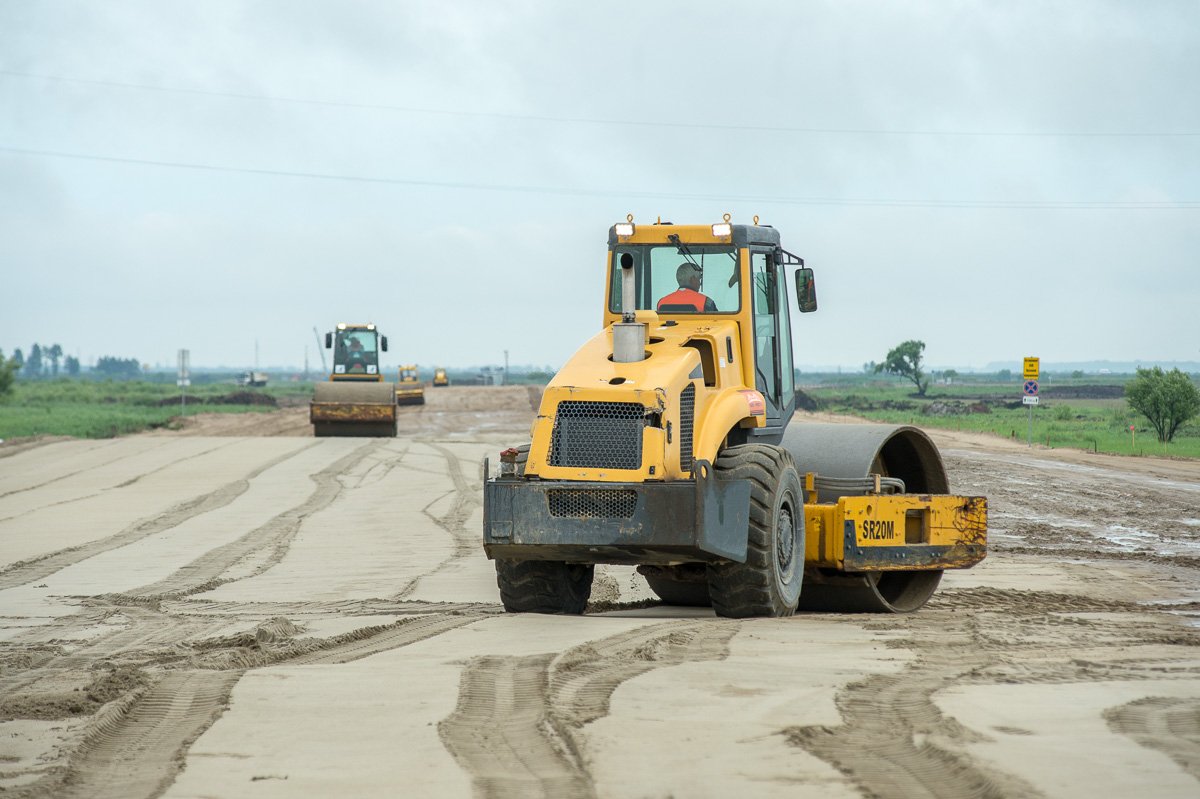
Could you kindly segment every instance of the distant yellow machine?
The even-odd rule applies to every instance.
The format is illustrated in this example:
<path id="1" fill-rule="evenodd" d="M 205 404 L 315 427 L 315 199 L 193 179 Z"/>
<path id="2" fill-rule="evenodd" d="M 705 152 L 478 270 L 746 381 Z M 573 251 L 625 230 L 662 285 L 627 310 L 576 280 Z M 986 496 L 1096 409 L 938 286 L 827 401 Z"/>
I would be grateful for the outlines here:
<path id="1" fill-rule="evenodd" d="M 433 387 L 442 387 L 449 386 L 450 382 L 446 370 L 443 368 L 436 368 L 432 382 Z"/>
<path id="2" fill-rule="evenodd" d="M 333 366 L 328 382 L 316 383 L 310 407 L 310 419 L 316 436 L 366 436 L 389 437 L 396 435 L 396 397 L 391 386 L 385 383 L 379 367 L 379 352 L 387 352 L 387 336 L 381 336 L 374 323 L 354 324 L 340 323 L 334 332 L 325 333 L 325 348 L 333 350 Z"/>
<path id="3" fill-rule="evenodd" d="M 636 565 L 660 599 L 677 604 L 711 605 L 721 617 L 787 616 L 798 610 L 910 612 L 931 598 L 945 569 L 968 568 L 986 557 L 986 498 L 950 495 L 947 474 L 935 445 L 921 430 L 910 426 L 791 423 L 796 397 L 788 279 L 794 271 L 797 311 L 817 310 L 814 271 L 781 247 L 779 231 L 770 226 L 731 224 L 728 215 L 722 223 L 697 225 L 619 223 L 610 229 L 604 328 L 580 348 L 545 388 L 531 431 L 531 444 L 501 452 L 500 474 L 484 482 L 484 549 L 495 562 L 502 603 L 509 612 L 581 613 L 587 604 L 596 563 Z M 810 360 L 819 356 L 819 345 L 806 342 Z"/>
<path id="4" fill-rule="evenodd" d="M 420 379 L 417 365 L 410 364 L 399 367 L 398 381 L 395 387 L 395 397 L 398 405 L 425 404 L 424 386 Z"/>

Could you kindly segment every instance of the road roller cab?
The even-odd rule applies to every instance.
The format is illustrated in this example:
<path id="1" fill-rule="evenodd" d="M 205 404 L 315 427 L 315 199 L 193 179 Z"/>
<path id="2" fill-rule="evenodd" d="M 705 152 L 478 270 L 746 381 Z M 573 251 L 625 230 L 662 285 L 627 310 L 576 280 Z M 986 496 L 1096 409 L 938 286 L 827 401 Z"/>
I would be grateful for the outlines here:
<path id="1" fill-rule="evenodd" d="M 986 500 L 952 495 L 938 451 L 922 431 L 909 427 L 791 423 L 796 403 L 788 284 L 797 290 L 795 310 L 805 313 L 817 310 L 814 272 L 781 246 L 779 232 L 770 226 L 731 224 L 728 216 L 717 225 L 619 224 L 610 229 L 603 329 L 580 349 L 546 386 L 528 444 L 501 453 L 499 473 L 484 484 L 484 548 L 496 566 L 502 600 L 507 610 L 579 614 L 588 599 L 595 563 L 636 565 L 658 596 L 673 604 L 710 604 L 723 616 L 783 616 L 800 609 L 910 611 L 927 602 L 945 568 L 967 568 L 985 556 Z"/>
<path id="2" fill-rule="evenodd" d="M 333 365 L 328 382 L 316 384 L 310 408 L 310 419 L 316 436 L 394 436 L 396 429 L 396 397 L 391 386 L 383 382 L 378 353 L 388 350 L 387 337 L 381 335 L 374 324 L 353 324 L 339 323 L 334 331 L 325 333 L 325 348 L 333 350 Z"/>

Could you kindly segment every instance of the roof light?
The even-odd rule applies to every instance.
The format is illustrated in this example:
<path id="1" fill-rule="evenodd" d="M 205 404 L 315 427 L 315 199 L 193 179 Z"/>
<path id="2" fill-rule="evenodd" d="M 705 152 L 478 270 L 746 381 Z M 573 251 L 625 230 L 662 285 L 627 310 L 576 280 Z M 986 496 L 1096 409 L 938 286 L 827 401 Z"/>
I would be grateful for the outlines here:
<path id="1" fill-rule="evenodd" d="M 338 323 L 337 325 L 337 329 L 340 330 L 344 330 L 347 326 L 343 323 Z"/>
<path id="2" fill-rule="evenodd" d="M 626 223 L 618 223 L 614 226 L 616 235 L 620 237 L 629 237 L 633 235 L 635 227 L 631 221 Z"/>
<path id="3" fill-rule="evenodd" d="M 369 324 L 365 327 L 369 330 L 375 330 L 375 325 L 373 324 Z"/>
<path id="4" fill-rule="evenodd" d="M 731 225 L 727 222 L 712 225 L 712 233 L 714 237 L 726 237 L 731 236 Z"/>

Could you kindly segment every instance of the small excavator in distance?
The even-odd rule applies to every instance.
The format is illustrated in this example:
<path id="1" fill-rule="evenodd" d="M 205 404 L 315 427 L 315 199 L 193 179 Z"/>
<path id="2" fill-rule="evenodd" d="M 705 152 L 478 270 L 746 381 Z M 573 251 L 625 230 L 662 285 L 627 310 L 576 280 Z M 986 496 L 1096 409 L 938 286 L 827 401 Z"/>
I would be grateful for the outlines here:
<path id="1" fill-rule="evenodd" d="M 484 481 L 483 544 L 495 564 L 502 603 L 508 612 L 582 613 L 590 595 L 595 563 L 636 565 L 658 597 L 671 604 L 708 605 L 725 617 L 786 616 L 798 611 L 909 612 L 922 607 L 935 592 L 944 570 L 970 567 L 986 557 L 986 498 L 952 495 L 940 454 L 925 433 L 911 426 L 792 423 L 796 395 L 788 286 L 792 272 L 800 313 L 817 310 L 814 271 L 781 246 L 779 232 L 771 226 L 732 224 L 728 215 L 718 224 L 691 225 L 618 223 L 609 230 L 607 287 L 601 331 L 579 349 L 547 386 L 531 430 L 531 443 L 501 452 L 499 474 Z"/>
<path id="2" fill-rule="evenodd" d="M 325 333 L 325 348 L 333 350 L 333 368 L 328 381 L 316 384 L 310 407 L 310 419 L 316 436 L 339 436 L 394 437 L 396 433 L 396 395 L 391 385 L 384 382 L 379 363 L 379 352 L 387 352 L 387 336 L 381 336 L 374 324 L 353 324 L 339 323 L 335 331 Z"/>

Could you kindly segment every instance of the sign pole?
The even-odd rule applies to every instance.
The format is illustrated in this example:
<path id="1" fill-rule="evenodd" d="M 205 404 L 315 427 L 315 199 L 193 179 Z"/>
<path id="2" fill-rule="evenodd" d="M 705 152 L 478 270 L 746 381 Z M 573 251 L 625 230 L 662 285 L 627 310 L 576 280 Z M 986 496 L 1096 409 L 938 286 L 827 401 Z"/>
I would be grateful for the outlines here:
<path id="1" fill-rule="evenodd" d="M 190 351 L 186 349 L 180 349 L 178 352 L 178 370 L 177 383 L 181 390 L 181 416 L 186 415 L 186 387 L 190 385 Z"/>
<path id="2" fill-rule="evenodd" d="M 1028 406 L 1028 447 L 1032 448 L 1032 414 L 1033 406 L 1039 403 L 1039 390 L 1038 381 L 1040 373 L 1040 357 L 1024 357 L 1023 370 L 1024 385 L 1022 402 Z"/>

